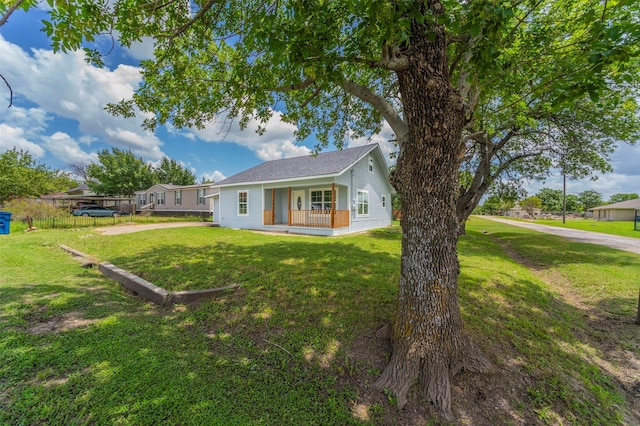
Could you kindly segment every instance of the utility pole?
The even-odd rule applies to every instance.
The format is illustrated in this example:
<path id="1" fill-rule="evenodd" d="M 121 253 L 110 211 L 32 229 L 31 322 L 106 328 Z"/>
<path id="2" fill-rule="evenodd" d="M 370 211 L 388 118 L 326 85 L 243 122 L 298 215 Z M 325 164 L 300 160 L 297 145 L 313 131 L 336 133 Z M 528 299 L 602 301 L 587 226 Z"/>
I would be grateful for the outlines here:
<path id="1" fill-rule="evenodd" d="M 566 174 L 563 166 L 563 199 L 562 214 L 563 224 L 567 223 L 566 222 Z"/>

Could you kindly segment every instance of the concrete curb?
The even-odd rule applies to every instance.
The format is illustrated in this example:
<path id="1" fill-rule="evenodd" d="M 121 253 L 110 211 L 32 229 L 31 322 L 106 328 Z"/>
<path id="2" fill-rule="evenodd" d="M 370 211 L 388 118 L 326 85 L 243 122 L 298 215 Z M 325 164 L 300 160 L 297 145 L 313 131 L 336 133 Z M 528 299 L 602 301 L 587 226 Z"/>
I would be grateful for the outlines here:
<path id="1" fill-rule="evenodd" d="M 135 295 L 150 301 L 162 307 L 177 304 L 190 304 L 209 299 L 226 290 L 234 289 L 240 286 L 240 284 L 236 284 L 228 286 L 210 289 L 188 291 L 170 292 L 147 281 L 140 277 L 107 262 L 98 263 L 98 270 L 105 276 L 118 282 L 133 293 Z M 69 247 L 61 245 L 62 249 L 70 253 L 79 260 L 88 260 L 90 256 Z"/>
<path id="2" fill-rule="evenodd" d="M 185 291 L 171 292 L 168 297 L 166 304 L 167 306 L 173 304 L 189 304 L 194 303 L 211 298 L 226 290 L 238 288 L 240 284 L 234 284 L 234 285 L 210 289 L 200 290 Z"/>
<path id="3" fill-rule="evenodd" d="M 131 291 L 136 295 L 141 297 L 161 306 L 165 306 L 169 293 L 168 291 L 149 282 L 112 264 L 106 262 L 102 262 L 98 266 L 99 271 L 104 275 L 118 282 Z"/>
<path id="4" fill-rule="evenodd" d="M 64 245 L 61 245 L 60 248 L 68 252 L 74 256 L 75 257 L 79 257 L 83 259 L 77 259 L 80 260 L 85 260 L 89 258 L 90 258 L 90 256 L 86 254 Z"/>

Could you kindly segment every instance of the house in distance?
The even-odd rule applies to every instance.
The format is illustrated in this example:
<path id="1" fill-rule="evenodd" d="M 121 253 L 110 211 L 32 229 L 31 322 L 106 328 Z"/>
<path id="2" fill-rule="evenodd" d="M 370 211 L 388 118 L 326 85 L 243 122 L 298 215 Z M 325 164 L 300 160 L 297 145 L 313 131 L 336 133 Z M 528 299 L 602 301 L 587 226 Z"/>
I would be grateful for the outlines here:
<path id="1" fill-rule="evenodd" d="M 297 157 L 269 161 L 234 175 L 213 185 L 213 202 L 214 220 L 222 227 L 321 235 L 339 235 L 389 226 L 392 220 L 391 195 L 394 191 L 389 181 L 389 171 L 384 157 L 378 144 L 369 144 L 364 146 Z"/>

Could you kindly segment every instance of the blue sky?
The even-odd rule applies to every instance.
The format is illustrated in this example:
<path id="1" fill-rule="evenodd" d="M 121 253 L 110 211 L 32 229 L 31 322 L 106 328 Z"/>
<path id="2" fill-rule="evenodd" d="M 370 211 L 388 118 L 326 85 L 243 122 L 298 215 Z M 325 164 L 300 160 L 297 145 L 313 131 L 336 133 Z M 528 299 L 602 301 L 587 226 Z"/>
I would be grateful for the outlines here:
<path id="1" fill-rule="evenodd" d="M 103 108 L 106 103 L 130 97 L 140 80 L 137 63 L 151 54 L 151 44 L 141 43 L 127 50 L 117 49 L 105 58 L 106 67 L 99 69 L 86 63 L 82 52 L 54 54 L 46 35 L 40 31 L 42 19 L 46 17 L 45 11 L 33 10 L 28 13 L 16 11 L 0 30 L 0 72 L 11 85 L 13 92 L 13 106 L 9 109 L 9 90 L 0 80 L 0 153 L 15 147 L 29 151 L 38 161 L 58 169 L 67 169 L 69 164 L 86 164 L 97 161 L 97 151 L 114 147 L 130 150 L 147 162 L 157 162 L 164 156 L 177 160 L 195 173 L 197 179 L 206 178 L 218 181 L 264 161 L 307 154 L 315 141 L 296 142 L 294 136 L 295 127 L 281 121 L 276 113 L 268 124 L 266 133 L 260 136 L 255 133 L 257 126 L 252 122 L 244 132 L 234 125 L 224 131 L 215 122 L 202 131 L 161 127 L 154 133 L 145 132 L 140 125 L 144 117 L 125 119 L 110 116 Z M 615 193 L 640 191 L 640 147 L 623 146 L 614 155 L 614 172 L 600 177 L 595 183 L 588 180 L 567 183 L 568 192 L 576 194 L 587 189 L 595 189 L 606 198 Z M 531 182 L 526 185 L 531 195 L 543 186 L 561 190 L 561 176 L 553 176 L 545 182 Z M 394 149 L 388 141 L 393 138 L 389 127 L 385 126 L 382 133 L 373 138 L 387 154 Z M 351 142 L 351 146 L 371 143 L 363 138 Z"/>

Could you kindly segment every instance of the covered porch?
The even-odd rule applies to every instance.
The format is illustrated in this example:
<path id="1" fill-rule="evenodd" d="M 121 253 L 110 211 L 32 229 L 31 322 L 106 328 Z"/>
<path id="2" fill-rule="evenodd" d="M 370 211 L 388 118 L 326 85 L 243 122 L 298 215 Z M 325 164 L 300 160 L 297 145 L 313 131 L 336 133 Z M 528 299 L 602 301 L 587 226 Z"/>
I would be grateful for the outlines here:
<path id="1" fill-rule="evenodd" d="M 265 188 L 264 193 L 265 206 L 263 212 L 263 225 L 278 225 L 294 227 L 323 228 L 339 228 L 348 227 L 350 223 L 350 213 L 348 199 L 349 193 L 347 186 L 340 186 L 333 183 L 329 186 L 307 187 Z"/>

